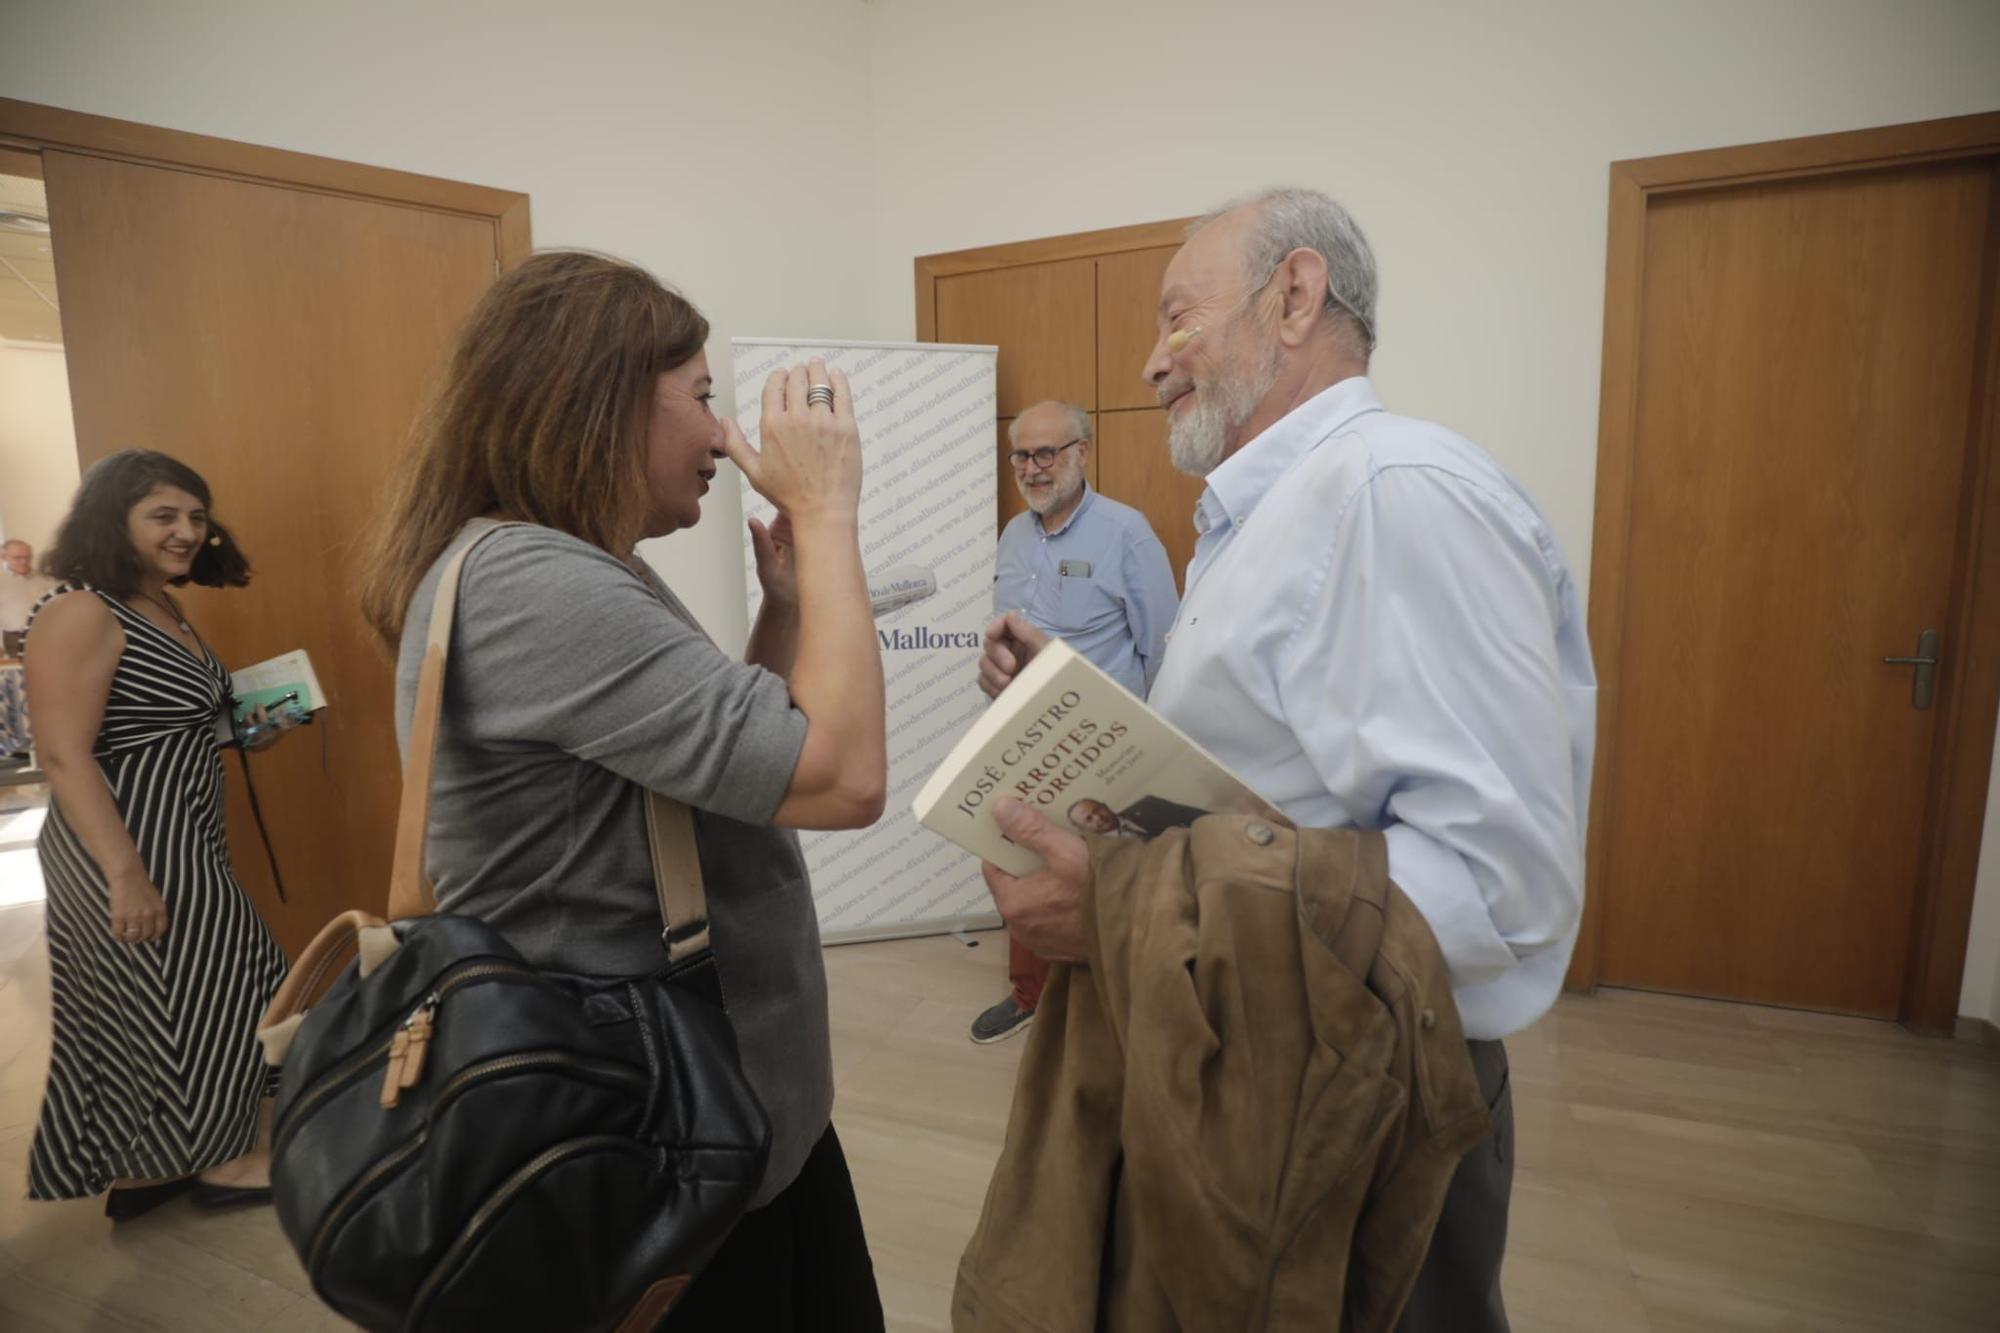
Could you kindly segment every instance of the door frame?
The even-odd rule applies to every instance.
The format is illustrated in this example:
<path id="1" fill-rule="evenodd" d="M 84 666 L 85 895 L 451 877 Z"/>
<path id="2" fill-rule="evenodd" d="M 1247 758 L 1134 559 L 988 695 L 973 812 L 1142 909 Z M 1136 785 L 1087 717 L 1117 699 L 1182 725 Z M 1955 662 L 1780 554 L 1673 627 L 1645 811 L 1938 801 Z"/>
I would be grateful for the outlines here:
<path id="1" fill-rule="evenodd" d="M 527 257 L 531 251 L 529 197 L 525 194 L 163 128 L 0 97 L 0 145 L 33 154 L 54 150 L 227 178 L 486 219 L 494 226 L 496 275 Z"/>
<path id="2" fill-rule="evenodd" d="M 937 318 L 936 283 L 941 278 L 1071 259 L 1099 258 L 1130 251 L 1178 245 L 1186 239 L 1188 227 L 1199 219 L 1188 217 L 919 256 L 914 261 L 917 341 L 935 342 Z"/>
<path id="3" fill-rule="evenodd" d="M 1620 691 L 1630 533 L 1631 480 L 1636 442 L 1646 225 L 1652 199 L 1694 190 L 1992 157 L 1997 175 L 1993 216 L 2000 219 L 2000 111 L 1938 120 L 1611 163 L 1604 334 L 1589 620 L 1600 690 L 1586 895 L 1581 931 L 1567 979 L 1569 989 L 1590 991 L 1600 978 L 1606 895 L 1613 892 L 1606 810 L 1619 773 Z M 1975 381 L 1943 661 L 1937 737 L 1931 767 L 1924 839 L 1899 1021 L 1918 1032 L 1949 1034 L 1956 1024 L 2000 699 L 2000 614 L 1975 615 L 1977 607 L 2000 607 L 2000 328 L 2000 225 L 1991 225 L 1981 283 L 1986 293 L 1974 362 Z"/>

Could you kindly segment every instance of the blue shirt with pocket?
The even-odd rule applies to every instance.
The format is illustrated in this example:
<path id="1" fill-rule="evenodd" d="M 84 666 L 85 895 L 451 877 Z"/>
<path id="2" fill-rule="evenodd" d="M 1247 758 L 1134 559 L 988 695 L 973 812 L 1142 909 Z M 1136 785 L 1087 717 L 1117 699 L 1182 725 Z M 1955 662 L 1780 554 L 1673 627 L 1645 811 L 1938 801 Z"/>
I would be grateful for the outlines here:
<path id="1" fill-rule="evenodd" d="M 1145 517 L 1135 509 L 1086 488 L 1081 502 L 1060 528 L 1047 532 L 1033 511 L 1018 514 L 1001 533 L 996 558 L 994 605 L 996 614 L 1019 610 L 1036 627 L 1061 639 L 1143 699 L 1160 667 L 1167 633 L 1178 611 L 1178 596 L 1167 554 Z"/>

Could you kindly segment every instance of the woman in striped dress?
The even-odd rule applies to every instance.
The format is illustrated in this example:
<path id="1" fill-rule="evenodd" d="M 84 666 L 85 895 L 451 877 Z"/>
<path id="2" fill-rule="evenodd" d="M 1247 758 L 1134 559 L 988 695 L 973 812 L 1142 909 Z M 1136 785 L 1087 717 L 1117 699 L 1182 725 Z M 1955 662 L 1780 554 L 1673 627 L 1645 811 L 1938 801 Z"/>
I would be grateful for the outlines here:
<path id="1" fill-rule="evenodd" d="M 99 461 L 86 475 L 43 568 L 63 581 L 32 619 L 26 657 L 30 707 L 54 798 L 38 846 L 46 884 L 53 1009 L 52 1061 L 29 1166 L 30 1198 L 63 1200 L 110 1192 L 105 1211 L 116 1220 L 134 1216 L 187 1189 L 213 1204 L 268 1199 L 268 1170 L 259 1142 L 260 1105 L 267 1080 L 253 1028 L 286 970 L 284 957 L 230 871 L 222 817 L 222 777 L 216 734 L 231 679 L 181 614 L 168 585 L 244 586 L 250 567 L 225 530 L 209 517 L 209 490 L 198 474 L 165 454 L 130 449 Z"/>

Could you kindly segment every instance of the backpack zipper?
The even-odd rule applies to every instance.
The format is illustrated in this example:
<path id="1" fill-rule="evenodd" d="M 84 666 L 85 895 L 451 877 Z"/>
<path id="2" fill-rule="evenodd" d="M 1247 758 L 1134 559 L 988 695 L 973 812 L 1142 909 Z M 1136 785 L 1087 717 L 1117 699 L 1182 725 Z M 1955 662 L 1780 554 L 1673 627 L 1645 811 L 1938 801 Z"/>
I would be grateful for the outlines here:
<path id="1" fill-rule="evenodd" d="M 650 1159 L 654 1155 L 631 1139 L 616 1135 L 597 1135 L 564 1141 L 542 1152 L 508 1178 L 479 1208 L 416 1293 L 404 1326 L 406 1333 L 420 1329 L 428 1306 L 438 1291 L 509 1203 L 549 1170 L 566 1159 L 599 1151 L 614 1150 Z"/>
<path id="2" fill-rule="evenodd" d="M 276 1159 L 307 1115 L 374 1064 L 391 1053 L 396 1038 L 414 1017 L 414 1013 L 405 1018 L 395 1031 L 378 1044 L 347 1059 L 333 1071 L 321 1076 L 288 1112 L 275 1129 L 271 1154 Z M 509 976 L 524 980 L 542 981 L 540 974 L 525 965 L 506 962 L 490 962 L 467 965 L 448 973 L 425 999 L 422 1006 L 433 1006 L 461 985 L 498 976 Z"/>
<path id="3" fill-rule="evenodd" d="M 518 1053 L 484 1061 L 461 1070 L 442 1087 L 416 1133 L 381 1158 L 342 1193 L 315 1230 L 306 1261 L 306 1271 L 317 1282 L 324 1249 L 351 1212 L 372 1194 L 375 1186 L 406 1163 L 426 1143 L 434 1117 L 467 1088 L 479 1082 L 534 1067 L 583 1069 L 628 1085 L 632 1092 L 642 1092 L 650 1082 L 645 1076 L 621 1063 L 581 1056 L 569 1051 L 548 1050 Z"/>
<path id="4" fill-rule="evenodd" d="M 385 1066 L 384 1082 L 377 1102 L 382 1109 L 392 1109 L 399 1104 L 401 1090 L 414 1086 L 420 1080 L 441 995 L 433 991 L 393 1034 Z"/>

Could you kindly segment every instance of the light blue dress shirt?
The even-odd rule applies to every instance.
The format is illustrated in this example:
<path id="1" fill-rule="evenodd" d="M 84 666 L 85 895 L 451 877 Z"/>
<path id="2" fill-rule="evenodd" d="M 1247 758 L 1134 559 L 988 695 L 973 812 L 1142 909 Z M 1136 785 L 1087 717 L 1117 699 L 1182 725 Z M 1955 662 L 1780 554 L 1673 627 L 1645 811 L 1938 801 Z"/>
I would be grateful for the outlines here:
<path id="1" fill-rule="evenodd" d="M 996 555 L 994 597 L 995 614 L 1018 609 L 1038 628 L 1061 639 L 1143 699 L 1160 667 L 1167 629 L 1173 621 L 1178 601 L 1171 565 L 1148 520 L 1138 510 L 1085 488 L 1082 500 L 1060 528 L 1047 532 L 1034 512 L 1019 513 L 1003 530 Z"/>
<path id="2" fill-rule="evenodd" d="M 1149 702 L 1303 827 L 1357 827 L 1386 833 L 1391 877 L 1423 913 L 1443 950 L 1468 1038 L 1498 1039 L 1534 1023 L 1556 999 L 1576 938 L 1583 897 L 1583 851 L 1594 742 L 1596 682 L 1583 617 L 1563 554 L 1534 502 L 1481 449 L 1438 425 L 1386 413 L 1368 379 L 1354 377 L 1321 392 L 1224 461 L 1210 475 L 1196 515 L 1199 536 L 1183 603 Z"/>

